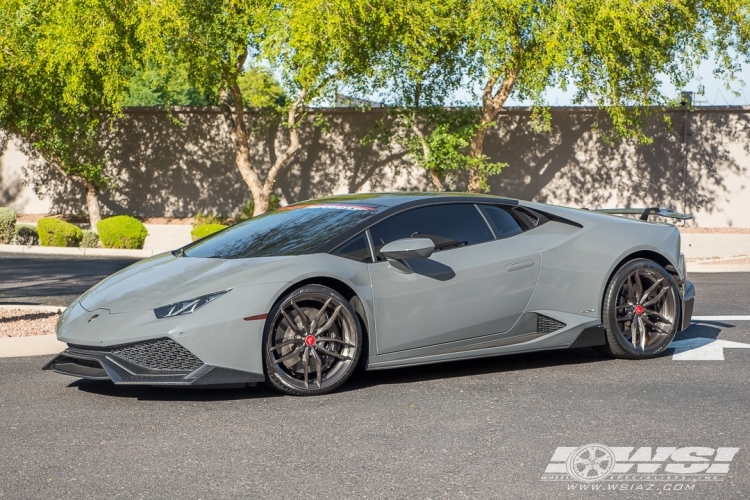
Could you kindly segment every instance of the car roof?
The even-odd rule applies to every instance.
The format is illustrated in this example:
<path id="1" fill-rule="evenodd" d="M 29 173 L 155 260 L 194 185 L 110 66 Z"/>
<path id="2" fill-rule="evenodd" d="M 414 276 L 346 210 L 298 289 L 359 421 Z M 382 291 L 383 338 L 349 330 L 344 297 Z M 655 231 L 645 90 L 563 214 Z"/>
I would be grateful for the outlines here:
<path id="1" fill-rule="evenodd" d="M 382 192 L 380 193 L 360 193 L 332 196 L 308 200 L 293 205 L 299 205 L 327 203 L 371 205 L 385 208 L 389 208 L 421 201 L 460 201 L 464 202 L 474 200 L 478 201 L 517 204 L 517 200 L 492 195 L 457 192 Z"/>

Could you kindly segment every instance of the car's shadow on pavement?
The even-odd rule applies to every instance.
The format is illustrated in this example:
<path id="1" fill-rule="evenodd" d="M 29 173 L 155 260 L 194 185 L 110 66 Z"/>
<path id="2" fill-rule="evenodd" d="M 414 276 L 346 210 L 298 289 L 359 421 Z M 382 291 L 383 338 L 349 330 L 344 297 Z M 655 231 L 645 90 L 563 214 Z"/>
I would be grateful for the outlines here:
<path id="1" fill-rule="evenodd" d="M 228 401 L 250 399 L 258 399 L 284 396 L 261 383 L 254 387 L 221 388 L 169 387 L 116 385 L 109 381 L 103 381 L 79 379 L 67 386 L 73 388 L 77 388 L 81 391 L 104 396 L 135 399 L 145 401 L 169 401 L 192 402 Z"/>
<path id="2" fill-rule="evenodd" d="M 568 365 L 578 365 L 611 360 L 589 348 L 580 348 L 519 354 L 450 362 L 420 366 L 371 371 L 357 370 L 347 382 L 333 394 L 360 390 L 382 385 L 409 384 L 432 380 L 449 379 Z M 142 386 L 118 386 L 108 381 L 94 381 L 80 379 L 68 385 L 85 392 L 106 396 L 153 401 L 183 401 L 190 402 L 258 399 L 284 396 L 262 383 L 258 383 L 256 387 L 242 388 L 208 388 L 204 389 Z"/>
<path id="3" fill-rule="evenodd" d="M 374 386 L 396 384 L 409 384 L 442 379 L 449 379 L 537 369 L 552 368 L 557 366 L 576 365 L 603 362 L 611 359 L 589 348 L 565 349 L 551 351 L 543 351 L 447 362 L 426 365 L 375 371 L 359 371 L 338 391 L 343 392 L 362 389 Z"/>

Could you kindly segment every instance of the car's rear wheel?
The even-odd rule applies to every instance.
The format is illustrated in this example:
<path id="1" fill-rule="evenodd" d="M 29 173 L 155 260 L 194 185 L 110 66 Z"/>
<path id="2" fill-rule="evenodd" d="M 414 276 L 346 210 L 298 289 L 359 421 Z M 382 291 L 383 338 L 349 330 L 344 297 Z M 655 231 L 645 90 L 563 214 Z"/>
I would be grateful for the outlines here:
<path id="1" fill-rule="evenodd" d="M 356 367 L 361 352 L 362 332 L 355 310 L 343 296 L 334 290 L 320 285 L 306 285 L 281 298 L 270 312 L 265 331 L 265 367 L 267 380 L 277 390 L 294 395 L 312 395 L 328 393 L 339 387 L 349 378 Z"/>
<path id="2" fill-rule="evenodd" d="M 656 357 L 667 349 L 677 332 L 681 312 L 678 288 L 670 274 L 661 266 L 655 262 L 647 259 L 637 259 L 627 263 L 616 272 L 608 285 L 603 301 L 602 320 L 606 331 L 607 345 L 597 350 L 614 357 L 628 359 L 642 359 Z"/>

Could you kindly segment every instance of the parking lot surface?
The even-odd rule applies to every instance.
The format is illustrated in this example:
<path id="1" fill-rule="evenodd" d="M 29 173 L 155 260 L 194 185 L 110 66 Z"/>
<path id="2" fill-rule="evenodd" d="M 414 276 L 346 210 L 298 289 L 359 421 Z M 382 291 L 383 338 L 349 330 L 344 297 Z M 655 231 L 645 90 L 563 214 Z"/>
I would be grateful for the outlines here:
<path id="1" fill-rule="evenodd" d="M 360 498 L 576 498 L 599 497 L 634 498 L 673 496 L 697 498 L 748 498 L 750 494 L 750 435 L 746 421 L 750 412 L 750 348 L 724 347 L 724 360 L 678 360 L 670 352 L 657 359 L 637 362 L 607 359 L 589 349 L 535 353 L 388 371 L 360 372 L 338 392 L 313 399 L 281 396 L 262 385 L 248 389 L 202 390 L 115 386 L 107 382 L 87 382 L 39 370 L 46 357 L 0 359 L 0 498 Z M 730 459 L 720 463 L 727 471 L 702 482 L 675 474 L 655 480 L 659 474 L 594 482 L 549 480 L 557 448 L 575 448 L 595 442 L 618 451 L 617 463 L 638 461 L 636 451 L 661 473 L 667 465 L 684 466 L 719 463 L 705 449 L 740 448 Z M 750 274 L 693 275 L 697 291 L 695 316 L 750 315 Z M 702 320 L 678 335 L 676 347 L 691 339 L 697 347 L 718 340 L 750 345 L 750 320 Z M 68 268 L 74 279 L 94 281 L 122 264 L 101 262 L 98 268 Z M 694 460 L 675 464 L 672 458 L 659 462 L 657 450 L 688 448 Z M 63 302 L 81 288 L 51 284 L 45 295 Z M 619 456 L 628 447 L 630 458 Z M 1 298 L 8 301 L 7 287 Z"/>

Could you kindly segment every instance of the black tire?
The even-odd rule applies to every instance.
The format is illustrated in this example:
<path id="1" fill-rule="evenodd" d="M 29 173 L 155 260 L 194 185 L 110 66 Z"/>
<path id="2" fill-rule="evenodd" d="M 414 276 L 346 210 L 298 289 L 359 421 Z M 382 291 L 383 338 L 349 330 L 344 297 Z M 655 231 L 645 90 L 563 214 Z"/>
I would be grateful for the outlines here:
<path id="1" fill-rule="evenodd" d="M 607 345 L 595 348 L 597 352 L 612 357 L 624 359 L 647 359 L 656 357 L 663 353 L 669 346 L 677 332 L 681 315 L 681 303 L 678 288 L 671 275 L 656 262 L 646 259 L 636 259 L 626 263 L 617 270 L 609 282 L 604 294 L 602 312 L 602 322 L 605 327 Z"/>
<path id="2" fill-rule="evenodd" d="M 325 394 L 333 391 L 345 383 L 357 367 L 363 346 L 363 332 L 356 310 L 343 296 L 333 289 L 319 285 L 305 285 L 280 298 L 270 311 L 265 327 L 263 340 L 265 373 L 268 384 L 276 390 L 290 395 L 305 396 Z"/>

